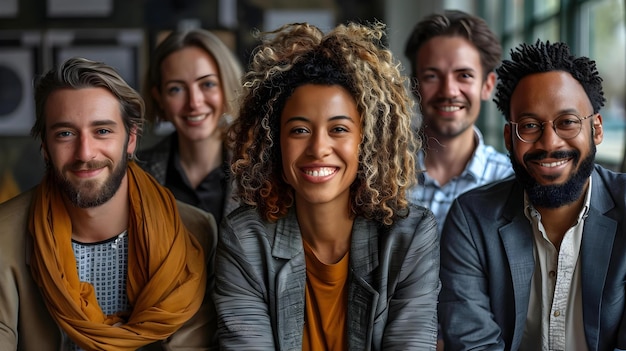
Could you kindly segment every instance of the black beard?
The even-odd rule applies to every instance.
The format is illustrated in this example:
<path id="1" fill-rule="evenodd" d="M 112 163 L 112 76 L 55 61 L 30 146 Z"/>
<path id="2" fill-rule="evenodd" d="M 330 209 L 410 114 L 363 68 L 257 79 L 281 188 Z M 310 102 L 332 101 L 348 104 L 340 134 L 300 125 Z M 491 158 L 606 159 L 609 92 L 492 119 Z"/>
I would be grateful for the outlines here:
<path id="1" fill-rule="evenodd" d="M 515 158 L 513 155 L 509 154 L 513 168 L 515 172 L 517 181 L 523 186 L 533 206 L 547 208 L 557 208 L 574 202 L 579 199 L 582 194 L 585 185 L 594 168 L 594 164 L 596 151 L 596 147 L 592 139 L 589 154 L 581 163 L 577 171 L 563 184 L 549 185 L 540 185 Z M 549 155 L 554 158 L 573 157 L 574 167 L 580 162 L 580 153 L 577 151 L 558 151 Z M 548 157 L 548 153 L 544 152 L 540 154 L 530 155 L 524 158 L 525 163 L 529 159 L 539 160 Z"/>
<path id="2" fill-rule="evenodd" d="M 97 195 L 93 196 L 86 196 L 82 190 L 74 185 L 50 164 L 48 174 L 52 177 L 53 182 L 70 201 L 75 206 L 79 208 L 91 208 L 100 206 L 110 200 L 117 192 L 126 173 L 127 169 L 128 160 L 126 151 L 124 151 L 121 160 L 117 167 L 113 169 L 111 174 L 101 188 Z M 93 184 L 89 183 L 82 185 L 93 188 Z"/>

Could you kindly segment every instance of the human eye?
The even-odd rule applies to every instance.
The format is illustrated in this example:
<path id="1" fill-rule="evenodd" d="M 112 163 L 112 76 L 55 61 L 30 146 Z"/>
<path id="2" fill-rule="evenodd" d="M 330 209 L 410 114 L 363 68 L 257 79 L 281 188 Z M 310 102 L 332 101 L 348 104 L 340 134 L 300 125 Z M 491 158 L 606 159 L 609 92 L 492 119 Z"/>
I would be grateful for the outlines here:
<path id="1" fill-rule="evenodd" d="M 541 122 L 540 124 L 537 120 L 531 119 L 523 119 L 518 122 L 518 129 L 520 133 L 534 133 L 538 132 L 541 128 Z"/>
<path id="2" fill-rule="evenodd" d="M 166 91 L 168 95 L 174 95 L 179 93 L 184 90 L 183 89 L 181 86 L 176 85 L 172 85 L 167 87 Z"/>
<path id="3" fill-rule="evenodd" d="M 96 132 L 97 135 L 102 136 L 107 135 L 112 133 L 112 131 L 108 129 L 104 129 L 105 128 L 101 129 L 97 129 Z"/>
<path id="4" fill-rule="evenodd" d="M 217 82 L 216 82 L 212 80 L 208 80 L 201 83 L 201 86 L 206 89 L 214 88 L 214 87 L 218 86 Z"/>
<path id="5" fill-rule="evenodd" d="M 331 131 L 333 133 L 345 133 L 349 132 L 349 128 L 343 125 L 332 126 Z"/>
<path id="6" fill-rule="evenodd" d="M 474 78 L 474 75 L 472 73 L 468 72 L 463 72 L 461 73 L 460 74 L 460 78 L 464 80 L 469 80 Z"/>
<path id="7" fill-rule="evenodd" d="M 290 129 L 290 133 L 295 135 L 299 135 L 306 134 L 308 133 L 308 129 L 304 127 L 294 127 Z"/>
<path id="8" fill-rule="evenodd" d="M 578 128 L 578 127 L 581 122 L 578 116 L 574 115 L 563 115 L 559 117 L 558 117 L 556 121 L 555 122 L 556 128 L 566 130 L 570 129 L 574 129 Z"/>
<path id="9" fill-rule="evenodd" d="M 436 81 L 437 79 L 437 75 L 431 72 L 424 72 L 426 73 L 422 73 L 418 78 L 419 81 L 424 82 L 429 82 Z"/>
<path id="10" fill-rule="evenodd" d="M 61 138 L 61 139 L 70 137 L 74 134 L 70 131 L 65 130 L 63 131 L 59 131 L 55 133 L 55 135 L 57 138 Z"/>

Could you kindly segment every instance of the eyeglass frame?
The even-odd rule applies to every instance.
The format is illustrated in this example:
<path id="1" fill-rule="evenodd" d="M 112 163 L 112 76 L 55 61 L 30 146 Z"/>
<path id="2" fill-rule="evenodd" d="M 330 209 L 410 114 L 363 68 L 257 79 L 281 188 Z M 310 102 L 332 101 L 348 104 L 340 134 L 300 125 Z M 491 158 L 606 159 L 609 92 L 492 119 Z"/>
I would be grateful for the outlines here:
<path id="1" fill-rule="evenodd" d="M 524 140 L 520 135 L 519 132 L 518 122 L 508 121 L 508 124 L 512 125 L 515 130 L 515 134 L 519 140 L 525 143 L 534 143 L 538 141 L 543 135 L 545 128 L 545 124 L 550 123 L 552 124 L 552 128 L 557 136 L 564 140 L 572 139 L 578 136 L 582 130 L 582 122 L 587 119 L 597 114 L 596 112 L 592 112 L 591 114 L 585 117 L 581 117 L 573 113 L 565 113 L 558 116 L 555 119 L 541 122 L 535 118 L 526 117 L 524 118 L 533 119 L 537 121 L 537 123 L 541 125 L 540 134 L 539 132 L 537 138 L 531 141 Z M 560 135 L 558 130 L 554 122 L 564 116 L 574 116 L 578 118 L 580 122 L 580 127 L 577 133 L 570 137 L 565 138 Z"/>

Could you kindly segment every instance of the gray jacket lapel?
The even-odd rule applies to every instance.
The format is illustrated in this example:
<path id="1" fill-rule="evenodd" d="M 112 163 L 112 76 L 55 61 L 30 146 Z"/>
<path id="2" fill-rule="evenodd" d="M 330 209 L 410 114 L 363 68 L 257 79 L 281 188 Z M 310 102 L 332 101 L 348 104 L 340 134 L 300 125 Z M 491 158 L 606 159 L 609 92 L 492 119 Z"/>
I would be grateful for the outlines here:
<path id="1" fill-rule="evenodd" d="M 512 222 L 504 226 L 499 229 L 500 236 L 505 250 L 510 269 L 511 280 L 512 279 L 515 304 L 514 308 L 506 312 L 502 311 L 499 313 L 515 313 L 515 321 L 514 330 L 511 347 L 512 350 L 518 349 L 522 339 L 527 315 L 530 293 L 530 284 L 534 271 L 534 245 L 532 232 L 529 232 L 529 223 L 523 212 L 523 190 L 516 182 L 512 194 L 518 194 L 510 197 L 503 212 L 503 216 Z"/>
<path id="2" fill-rule="evenodd" d="M 594 172 L 593 177 L 590 207 L 584 226 L 580 258 L 582 263 L 581 270 L 582 288 L 585 335 L 590 349 L 595 350 L 599 347 L 599 338 L 602 295 L 605 284 L 618 222 L 604 215 L 616 206 L 609 195 L 611 190 L 606 188 L 602 179 Z"/>
<path id="3" fill-rule="evenodd" d="M 362 218 L 358 216 L 353 226 L 350 259 L 350 265 L 352 269 L 350 278 L 355 284 L 350 284 L 350 288 L 348 294 L 348 307 L 347 324 L 349 348 L 352 350 L 367 350 L 372 342 L 372 330 L 377 308 L 378 292 L 366 281 L 366 277 L 378 266 L 378 234 L 376 228 L 367 222 Z"/>

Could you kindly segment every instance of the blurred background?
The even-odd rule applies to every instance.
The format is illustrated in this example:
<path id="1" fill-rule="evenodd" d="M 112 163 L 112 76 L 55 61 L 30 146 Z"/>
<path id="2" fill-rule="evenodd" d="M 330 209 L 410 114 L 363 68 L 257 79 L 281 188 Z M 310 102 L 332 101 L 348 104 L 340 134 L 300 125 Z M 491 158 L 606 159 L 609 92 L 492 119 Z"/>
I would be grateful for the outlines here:
<path id="1" fill-rule="evenodd" d="M 326 29 L 349 20 L 361 22 L 379 20 L 387 24 L 388 31 L 387 44 L 404 66 L 409 67 L 403 56 L 404 43 L 414 24 L 426 15 L 446 9 L 459 9 L 483 17 L 501 39 L 507 58 L 511 48 L 522 42 L 533 42 L 538 39 L 567 42 L 577 55 L 589 56 L 597 62 L 604 84 L 607 103 L 602 112 L 606 135 L 598 150 L 598 161 L 609 168 L 624 171 L 625 117 L 624 113 L 626 57 L 626 29 L 624 25 L 624 0 L 439 0 L 257 0 L 0 0 L 0 191 L 7 179 L 3 175 L 11 175 L 14 185 L 23 191 L 38 183 L 45 169 L 38 142 L 28 135 L 35 118 L 32 93 L 33 78 L 69 57 L 81 56 L 105 62 L 115 67 L 133 87 L 139 90 L 150 54 L 156 43 L 171 30 L 200 27 L 213 31 L 234 51 L 245 66 L 251 51 L 256 44 L 252 31 L 273 29 L 285 23 L 307 21 Z M 488 142 L 503 151 L 502 132 L 504 121 L 492 102 L 486 102 L 478 124 Z M 140 147 L 149 147 L 168 131 L 166 127 L 155 130 L 145 130 Z"/>

